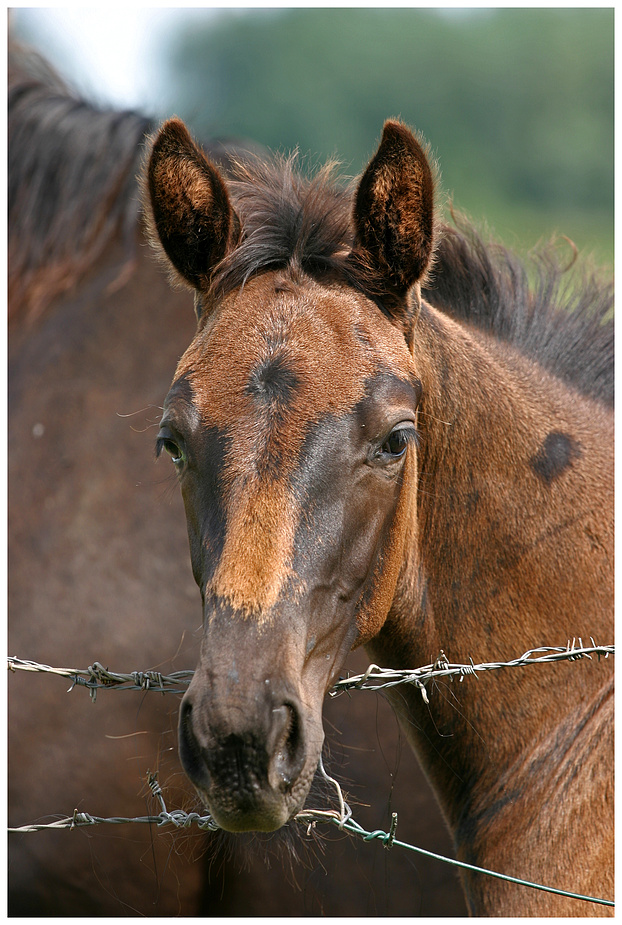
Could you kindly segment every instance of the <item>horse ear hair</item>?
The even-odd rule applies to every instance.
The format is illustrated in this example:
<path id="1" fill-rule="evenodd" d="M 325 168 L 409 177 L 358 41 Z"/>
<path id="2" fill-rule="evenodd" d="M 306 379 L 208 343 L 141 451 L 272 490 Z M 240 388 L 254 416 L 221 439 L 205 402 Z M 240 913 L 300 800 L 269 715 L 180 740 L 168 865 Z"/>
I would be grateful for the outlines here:
<path id="1" fill-rule="evenodd" d="M 352 256 L 369 280 L 372 293 L 381 298 L 389 310 L 398 314 L 408 313 L 407 296 L 414 284 L 422 281 L 432 259 L 435 237 L 434 196 L 434 174 L 425 150 L 408 128 L 398 121 L 386 121 L 378 150 L 365 171 L 358 186 L 354 209 L 355 239 Z"/>
<path id="2" fill-rule="evenodd" d="M 212 270 L 228 251 L 234 237 L 239 231 L 239 222 L 230 202 L 225 184 L 218 170 L 195 144 L 181 119 L 173 118 L 163 124 L 153 141 L 146 168 L 144 180 L 144 206 L 151 239 L 156 249 L 162 250 L 178 276 L 186 283 L 199 292 L 207 288 Z"/>

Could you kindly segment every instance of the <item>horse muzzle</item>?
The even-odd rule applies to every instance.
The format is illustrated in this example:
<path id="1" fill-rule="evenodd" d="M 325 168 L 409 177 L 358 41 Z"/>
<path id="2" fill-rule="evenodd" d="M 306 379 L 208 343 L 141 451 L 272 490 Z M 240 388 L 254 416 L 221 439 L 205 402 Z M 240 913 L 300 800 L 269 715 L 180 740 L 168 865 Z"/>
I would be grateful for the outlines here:
<path id="1" fill-rule="evenodd" d="M 228 677 L 223 685 L 200 666 L 182 702 L 179 727 L 180 758 L 186 773 L 201 795 L 216 823 L 228 831 L 273 831 L 281 827 L 302 808 L 320 757 L 323 735 L 320 712 L 319 722 L 309 717 L 298 695 L 282 683 L 268 676 L 239 691 L 237 682 Z M 227 698 L 219 696 L 226 686 Z"/>

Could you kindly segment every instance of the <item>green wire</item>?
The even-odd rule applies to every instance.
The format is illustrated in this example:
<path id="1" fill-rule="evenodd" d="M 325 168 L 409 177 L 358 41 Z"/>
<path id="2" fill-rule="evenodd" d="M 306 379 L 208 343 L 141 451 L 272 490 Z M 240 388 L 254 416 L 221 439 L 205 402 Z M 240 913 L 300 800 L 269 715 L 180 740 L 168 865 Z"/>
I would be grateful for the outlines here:
<path id="1" fill-rule="evenodd" d="M 341 824 L 336 820 L 329 820 L 339 827 L 346 830 L 352 834 L 358 835 L 368 842 L 373 840 L 380 839 L 386 847 L 395 845 L 462 868 L 484 874 L 513 883 L 575 899 L 611 906 L 616 905 L 613 901 L 597 898 L 550 887 L 517 878 L 473 865 L 440 855 L 422 848 L 405 843 L 396 839 L 389 833 L 379 830 L 368 832 L 352 819 Z"/>

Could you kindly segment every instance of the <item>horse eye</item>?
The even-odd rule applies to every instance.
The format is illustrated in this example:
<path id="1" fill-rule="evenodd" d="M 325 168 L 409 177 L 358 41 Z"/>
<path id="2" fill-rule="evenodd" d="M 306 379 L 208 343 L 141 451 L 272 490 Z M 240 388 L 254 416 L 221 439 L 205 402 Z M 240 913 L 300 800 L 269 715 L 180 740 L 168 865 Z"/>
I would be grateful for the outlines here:
<path id="1" fill-rule="evenodd" d="M 170 440 L 165 440 L 163 446 L 164 450 L 169 454 L 173 463 L 178 463 L 182 461 L 183 457 L 182 453 L 178 446 L 174 442 Z"/>
<path id="2" fill-rule="evenodd" d="M 415 433 L 413 428 L 398 427 L 393 430 L 381 448 L 381 453 L 392 458 L 400 458 L 405 452 L 409 442 L 413 439 Z"/>
<path id="3" fill-rule="evenodd" d="M 173 463 L 177 465 L 183 462 L 183 452 L 175 441 L 171 438 L 167 436 L 159 436 L 156 447 L 156 455 L 159 456 L 163 449 L 170 457 Z"/>

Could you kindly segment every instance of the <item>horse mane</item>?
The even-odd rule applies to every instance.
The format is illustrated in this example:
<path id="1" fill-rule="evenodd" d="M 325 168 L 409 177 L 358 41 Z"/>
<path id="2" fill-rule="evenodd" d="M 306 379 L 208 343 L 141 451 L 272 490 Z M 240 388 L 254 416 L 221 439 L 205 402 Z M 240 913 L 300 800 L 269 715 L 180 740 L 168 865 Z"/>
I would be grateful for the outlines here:
<path id="1" fill-rule="evenodd" d="M 538 246 L 527 258 L 521 258 L 500 244 L 486 243 L 465 217 L 455 218 L 456 227 L 444 226 L 431 281 L 424 294 L 427 301 L 457 320 L 489 333 L 499 340 L 512 345 L 546 369 L 587 396 L 612 406 L 614 398 L 614 350 L 613 283 L 587 261 L 576 261 L 577 252 L 569 262 L 566 249 L 555 239 Z"/>
<path id="2" fill-rule="evenodd" d="M 35 51 L 12 40 L 9 45 L 8 120 L 9 309 L 10 318 L 38 316 L 55 297 L 72 287 L 110 242 L 120 235 L 131 259 L 133 240 L 139 209 L 136 178 L 140 163 L 140 146 L 153 124 L 146 118 L 134 112 L 98 108 L 82 100 Z"/>
<path id="3" fill-rule="evenodd" d="M 459 218 L 454 226 L 440 226 L 433 268 L 421 292 L 424 298 L 441 311 L 512 346 L 588 397 L 613 405 L 613 284 L 579 261 L 572 272 L 555 241 L 541 247 L 525 259 L 496 243 L 486 243 L 467 219 Z M 352 212 L 355 183 L 337 183 L 335 164 L 330 163 L 310 177 L 300 175 L 297 154 L 237 166 L 235 180 L 229 184 L 232 203 L 241 220 L 243 235 L 239 244 L 216 268 L 211 284 L 211 295 L 222 295 L 243 285 L 250 276 L 268 269 L 288 268 L 319 278 L 336 278 L 371 294 L 362 270 L 347 259 L 353 242 Z"/>

